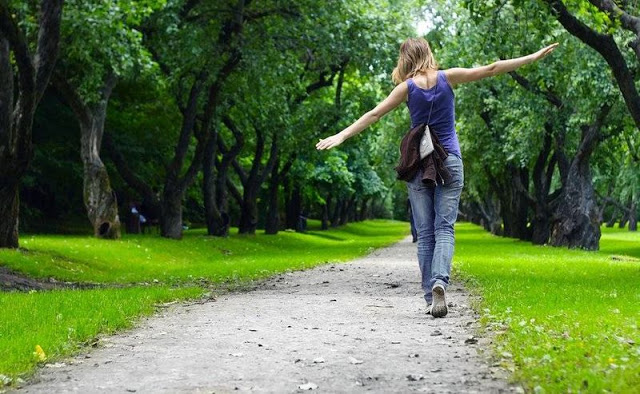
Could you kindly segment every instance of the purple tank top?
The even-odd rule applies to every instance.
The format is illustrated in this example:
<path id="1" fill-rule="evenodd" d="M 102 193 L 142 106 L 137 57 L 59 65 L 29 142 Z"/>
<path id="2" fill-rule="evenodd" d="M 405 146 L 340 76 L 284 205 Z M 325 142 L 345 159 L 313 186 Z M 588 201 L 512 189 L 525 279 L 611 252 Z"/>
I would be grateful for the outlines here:
<path id="1" fill-rule="evenodd" d="M 407 105 L 410 113 L 412 124 L 412 128 L 422 123 L 428 123 L 430 128 L 436 135 L 442 145 L 449 154 L 453 154 L 461 158 L 461 154 L 458 140 L 455 128 L 455 112 L 454 93 L 443 71 L 438 71 L 436 85 L 428 89 L 424 89 L 416 85 L 411 78 L 407 80 L 408 90 L 408 96 Z M 433 101 L 433 108 L 429 121 L 429 112 L 431 107 Z"/>

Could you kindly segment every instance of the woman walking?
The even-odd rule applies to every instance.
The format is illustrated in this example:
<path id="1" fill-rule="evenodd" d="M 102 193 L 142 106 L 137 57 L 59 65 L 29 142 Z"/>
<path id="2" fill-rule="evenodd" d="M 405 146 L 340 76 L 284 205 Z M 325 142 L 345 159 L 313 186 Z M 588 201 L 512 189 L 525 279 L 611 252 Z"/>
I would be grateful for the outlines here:
<path id="1" fill-rule="evenodd" d="M 320 150 L 333 148 L 377 121 L 405 101 L 409 110 L 413 128 L 421 124 L 427 124 L 435 136 L 435 140 L 447 153 L 443 163 L 450 176 L 447 183 L 439 182 L 435 184 L 423 182 L 423 170 L 419 169 L 407 184 L 413 219 L 417 232 L 418 259 L 422 277 L 422 286 L 427 304 L 427 312 L 436 317 L 444 317 L 447 313 L 445 293 L 448 285 L 454 248 L 454 229 L 464 177 L 462 157 L 455 128 L 455 104 L 452 86 L 506 73 L 543 58 L 552 52 L 558 44 L 548 46 L 530 55 L 512 59 L 498 61 L 489 65 L 472 68 L 455 68 L 440 70 L 427 41 L 421 38 L 410 38 L 401 44 L 398 62 L 392 74 L 393 80 L 397 85 L 385 100 L 342 131 L 318 142 L 315 147 Z"/>

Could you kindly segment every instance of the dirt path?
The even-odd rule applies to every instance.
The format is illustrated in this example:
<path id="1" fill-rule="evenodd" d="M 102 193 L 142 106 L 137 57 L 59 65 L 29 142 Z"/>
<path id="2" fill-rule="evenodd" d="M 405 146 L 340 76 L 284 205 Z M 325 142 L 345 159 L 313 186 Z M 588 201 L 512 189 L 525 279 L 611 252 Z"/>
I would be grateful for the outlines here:
<path id="1" fill-rule="evenodd" d="M 171 307 L 163 313 L 144 321 L 135 329 L 124 334 L 104 339 L 102 348 L 68 361 L 43 368 L 28 386 L 18 389 L 17 393 L 90 392 L 187 393 L 268 392 L 283 393 L 301 392 L 303 388 L 312 388 L 313 392 L 342 393 L 374 392 L 383 393 L 511 392 L 517 390 L 497 376 L 477 350 L 481 344 L 465 343 L 476 327 L 475 317 L 468 306 L 468 297 L 459 285 L 450 288 L 448 301 L 454 305 L 445 319 L 435 319 L 426 314 L 419 286 L 415 247 L 407 240 L 347 264 L 327 265 L 312 270 L 282 275 L 260 284 L 254 291 L 224 295 L 214 302 L 196 305 Z"/>

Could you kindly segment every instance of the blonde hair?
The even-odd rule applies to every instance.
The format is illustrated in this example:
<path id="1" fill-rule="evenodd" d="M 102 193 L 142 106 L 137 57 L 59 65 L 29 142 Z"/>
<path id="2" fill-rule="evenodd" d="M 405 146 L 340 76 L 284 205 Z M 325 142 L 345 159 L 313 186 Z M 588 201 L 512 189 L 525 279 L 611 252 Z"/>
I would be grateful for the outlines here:
<path id="1" fill-rule="evenodd" d="M 395 84 L 399 84 L 412 77 L 418 74 L 423 73 L 430 69 L 438 70 L 438 65 L 434 57 L 428 42 L 423 38 L 408 38 L 401 44 L 399 54 L 398 62 L 392 73 L 392 79 Z"/>

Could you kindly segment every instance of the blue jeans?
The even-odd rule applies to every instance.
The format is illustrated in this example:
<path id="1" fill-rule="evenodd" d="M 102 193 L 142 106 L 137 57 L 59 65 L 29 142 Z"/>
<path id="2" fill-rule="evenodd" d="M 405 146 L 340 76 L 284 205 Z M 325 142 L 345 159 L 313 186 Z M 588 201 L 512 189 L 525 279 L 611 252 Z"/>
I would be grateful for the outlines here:
<path id="1" fill-rule="evenodd" d="M 418 171 L 414 179 L 407 183 L 409 197 L 413 214 L 413 219 L 417 232 L 418 239 L 417 244 L 419 265 L 422 278 L 422 287 L 425 293 L 424 297 L 428 303 L 432 303 L 432 287 L 438 283 L 446 289 L 448 285 L 454 248 L 454 224 L 457 218 L 459 201 L 464 181 L 464 173 L 462 159 L 451 153 L 444 162 L 452 177 L 451 182 L 444 185 L 428 186 L 422 183 L 422 171 Z"/>

